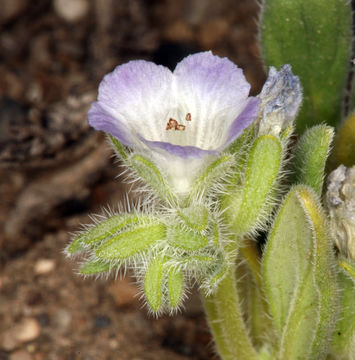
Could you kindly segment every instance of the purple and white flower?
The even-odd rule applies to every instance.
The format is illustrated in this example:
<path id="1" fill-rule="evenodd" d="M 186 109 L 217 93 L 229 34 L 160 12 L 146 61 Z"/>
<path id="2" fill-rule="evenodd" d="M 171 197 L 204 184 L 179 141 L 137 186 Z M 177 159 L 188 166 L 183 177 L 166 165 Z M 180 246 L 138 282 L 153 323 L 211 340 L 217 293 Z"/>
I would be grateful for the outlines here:
<path id="1" fill-rule="evenodd" d="M 188 193 L 196 174 L 209 164 L 254 121 L 258 114 L 261 100 L 256 97 L 249 97 L 250 86 L 243 75 L 243 71 L 228 59 L 215 56 L 209 51 L 188 56 L 180 62 L 172 73 L 168 68 L 146 61 L 131 61 L 118 67 L 112 72 L 105 76 L 99 87 L 98 101 L 93 103 L 88 115 L 90 125 L 96 129 L 109 133 L 136 152 L 140 152 L 151 159 L 159 169 L 176 193 Z"/>

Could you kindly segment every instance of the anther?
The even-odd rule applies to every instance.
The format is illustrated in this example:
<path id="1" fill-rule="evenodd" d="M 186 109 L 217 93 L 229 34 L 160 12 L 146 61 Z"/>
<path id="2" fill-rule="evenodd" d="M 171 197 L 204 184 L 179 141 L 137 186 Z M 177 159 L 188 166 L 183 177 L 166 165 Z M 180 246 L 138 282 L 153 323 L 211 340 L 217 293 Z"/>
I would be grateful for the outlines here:
<path id="1" fill-rule="evenodd" d="M 187 121 L 191 121 L 191 113 L 187 113 L 185 119 Z"/>

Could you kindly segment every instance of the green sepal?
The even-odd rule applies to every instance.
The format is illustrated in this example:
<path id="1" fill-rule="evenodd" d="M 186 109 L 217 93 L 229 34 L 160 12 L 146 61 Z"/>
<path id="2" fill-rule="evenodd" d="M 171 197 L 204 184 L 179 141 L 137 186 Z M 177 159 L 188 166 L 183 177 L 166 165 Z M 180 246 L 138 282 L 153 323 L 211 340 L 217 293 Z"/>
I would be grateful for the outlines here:
<path id="1" fill-rule="evenodd" d="M 154 312 L 158 312 L 160 310 L 163 303 L 163 296 L 162 289 L 163 273 L 165 262 L 164 258 L 158 257 L 152 261 L 149 265 L 145 275 L 144 282 L 144 292 L 147 302 L 151 308 Z"/>
<path id="2" fill-rule="evenodd" d="M 164 224 L 158 223 L 144 226 L 141 225 L 122 232 L 112 238 L 99 247 L 96 251 L 96 256 L 103 259 L 114 260 L 121 260 L 126 259 L 151 247 L 158 241 L 164 239 L 166 235 L 166 228 Z"/>
<path id="3" fill-rule="evenodd" d="M 303 133 L 308 127 L 326 122 L 327 124 L 336 127 L 340 120 L 342 101 L 349 65 L 351 50 L 351 9 L 350 2 L 346 0 L 269 0 L 264 2 L 261 25 L 261 43 L 264 60 L 268 66 L 274 66 L 278 68 L 284 64 L 291 64 L 293 73 L 299 76 L 303 87 L 304 99 L 296 124 L 298 133 Z"/>
<path id="4" fill-rule="evenodd" d="M 84 275 L 98 274 L 101 273 L 109 271 L 111 269 L 111 265 L 108 263 L 107 263 L 100 261 L 90 261 L 80 267 L 79 272 Z"/>
<path id="5" fill-rule="evenodd" d="M 204 247 L 208 244 L 208 238 L 205 236 L 197 232 L 187 230 L 179 226 L 169 227 L 167 237 L 169 242 L 171 246 L 187 251 L 191 251 L 200 249 Z"/>
<path id="6" fill-rule="evenodd" d="M 197 204 L 186 208 L 179 209 L 178 214 L 179 216 L 187 226 L 193 230 L 198 231 L 202 231 L 206 229 L 208 222 L 209 218 L 209 214 L 208 210 L 205 206 Z"/>
<path id="7" fill-rule="evenodd" d="M 352 360 L 355 353 L 355 278 L 352 278 L 346 270 L 343 267 L 338 273 L 339 292 L 341 297 L 340 308 L 340 312 L 334 333 L 331 348 L 331 354 L 338 360 Z"/>
<path id="8" fill-rule="evenodd" d="M 311 186 L 319 196 L 321 194 L 323 185 L 325 165 L 334 134 L 333 128 L 325 125 L 319 125 L 311 128 L 304 133 L 297 144 L 294 155 L 293 163 L 295 178 L 295 183 L 303 184 Z"/>
<path id="9" fill-rule="evenodd" d="M 189 195 L 189 198 L 188 202 L 191 202 L 194 198 L 199 197 L 207 194 L 209 190 L 213 187 L 218 179 L 225 177 L 227 172 L 231 168 L 235 161 L 234 155 L 227 153 L 222 155 L 205 169 L 201 173 L 194 183 Z"/>
<path id="10" fill-rule="evenodd" d="M 271 135 L 265 135 L 258 138 L 251 147 L 249 157 L 247 161 L 243 185 L 239 187 L 229 195 L 225 197 L 226 216 L 231 228 L 239 235 L 244 234 L 254 229 L 263 216 L 263 212 L 268 205 L 268 201 L 277 182 L 282 163 L 282 147 L 279 139 Z"/>
<path id="11" fill-rule="evenodd" d="M 109 134 L 108 133 L 108 138 L 111 144 L 114 149 L 116 154 L 124 160 L 127 160 L 129 153 L 128 151 L 127 153 L 125 146 L 118 141 L 115 137 Z"/>
<path id="12" fill-rule="evenodd" d="M 139 176 L 157 192 L 162 199 L 167 200 L 176 200 L 171 190 L 165 180 L 159 169 L 146 157 L 142 155 L 138 154 L 132 153 L 129 157 L 127 161 L 128 165 L 136 171 Z"/>
<path id="13" fill-rule="evenodd" d="M 182 299 L 183 289 L 183 274 L 181 270 L 175 268 L 171 268 L 168 273 L 168 288 L 169 302 L 171 307 L 173 308 L 177 308 L 180 304 Z"/>
<path id="14" fill-rule="evenodd" d="M 337 288 L 332 245 L 328 234 L 326 218 L 321 209 L 317 197 L 310 188 L 303 186 L 294 186 L 285 199 L 276 218 L 265 249 L 262 267 L 266 295 L 277 335 L 280 340 L 279 344 L 280 358 L 285 359 L 324 359 L 336 317 L 337 303 Z"/>

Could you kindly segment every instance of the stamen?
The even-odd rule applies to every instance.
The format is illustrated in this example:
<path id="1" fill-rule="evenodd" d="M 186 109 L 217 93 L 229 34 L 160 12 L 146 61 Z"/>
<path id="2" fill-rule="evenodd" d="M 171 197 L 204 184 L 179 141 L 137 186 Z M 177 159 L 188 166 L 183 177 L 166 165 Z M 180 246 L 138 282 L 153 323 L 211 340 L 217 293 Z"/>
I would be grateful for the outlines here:
<path id="1" fill-rule="evenodd" d="M 191 121 L 191 113 L 187 113 L 185 119 L 187 121 Z"/>
<path id="2" fill-rule="evenodd" d="M 170 118 L 166 126 L 166 130 L 171 130 L 169 129 L 177 130 L 178 124 L 178 123 L 175 119 L 171 118 Z"/>
<path id="3" fill-rule="evenodd" d="M 166 130 L 173 130 L 184 131 L 186 127 L 185 125 L 181 124 L 180 124 L 175 120 L 176 119 L 170 118 L 166 126 Z"/>

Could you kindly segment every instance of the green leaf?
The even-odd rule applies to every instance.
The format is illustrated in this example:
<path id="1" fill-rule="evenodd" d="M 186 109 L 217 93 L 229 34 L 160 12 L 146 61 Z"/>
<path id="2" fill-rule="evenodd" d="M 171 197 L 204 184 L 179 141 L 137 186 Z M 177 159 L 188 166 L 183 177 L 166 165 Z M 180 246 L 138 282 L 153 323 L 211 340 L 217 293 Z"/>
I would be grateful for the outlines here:
<path id="1" fill-rule="evenodd" d="M 104 272 L 109 271 L 111 267 L 109 263 L 107 263 L 100 261 L 92 261 L 88 262 L 82 266 L 81 266 L 79 270 L 81 274 L 86 275 L 96 274 Z"/>
<path id="2" fill-rule="evenodd" d="M 125 214 L 121 215 L 115 215 L 105 220 L 83 232 L 79 236 L 75 238 L 71 245 L 69 246 L 68 251 L 71 254 L 84 250 L 86 246 L 93 247 L 100 243 L 104 240 L 110 237 L 119 231 L 130 225 L 135 225 L 150 221 L 154 219 L 151 215 L 147 216 L 142 214 L 138 215 L 130 214 Z"/>
<path id="3" fill-rule="evenodd" d="M 188 251 L 197 250 L 207 245 L 208 243 L 208 238 L 200 233 L 186 230 L 181 227 L 177 226 L 169 228 L 168 233 L 168 239 L 170 244 L 174 247 Z"/>
<path id="4" fill-rule="evenodd" d="M 279 338 L 280 359 L 324 359 L 327 347 L 334 325 L 336 310 L 337 293 L 334 266 L 333 250 L 328 232 L 326 219 L 320 208 L 319 202 L 310 188 L 303 186 L 295 186 L 289 193 L 285 199 L 276 218 L 265 249 L 262 268 L 266 294 L 276 331 Z"/>
<path id="5" fill-rule="evenodd" d="M 226 197 L 226 216 L 233 230 L 238 234 L 243 234 L 254 229 L 258 221 L 265 215 L 263 210 L 268 206 L 268 200 L 276 183 L 279 172 L 281 168 L 282 156 L 282 149 L 280 141 L 275 136 L 269 135 L 259 137 L 251 148 L 249 157 L 247 163 L 244 184 L 233 193 Z"/>
<path id="6" fill-rule="evenodd" d="M 349 64 L 351 51 L 351 9 L 350 2 L 346 0 L 266 0 L 262 11 L 261 32 L 261 43 L 264 60 L 268 66 L 280 67 L 284 64 L 291 64 L 294 74 L 299 76 L 304 90 L 304 101 L 297 122 L 297 131 L 301 133 L 311 126 L 325 122 L 329 125 L 336 126 L 340 121 L 342 102 Z"/>
<path id="7" fill-rule="evenodd" d="M 351 360 L 355 353 L 355 286 L 354 279 L 350 277 L 346 270 L 338 271 L 338 281 L 341 298 L 339 318 L 333 336 L 331 353 L 334 355 L 337 360 Z"/>
<path id="8" fill-rule="evenodd" d="M 311 186 L 315 190 L 318 195 L 321 195 L 324 177 L 325 164 L 327 159 L 334 133 L 333 129 L 331 127 L 323 125 L 319 125 L 313 127 L 306 131 L 300 139 L 295 150 L 294 163 L 295 182 Z"/>
<path id="9" fill-rule="evenodd" d="M 193 230 L 198 231 L 202 231 L 206 229 L 208 223 L 209 215 L 208 209 L 205 206 L 196 204 L 196 205 L 185 208 L 179 210 L 178 213 L 180 217 L 188 227 L 189 227 Z"/>
<path id="10" fill-rule="evenodd" d="M 141 252 L 147 249 L 153 245 L 159 240 L 164 239 L 166 235 L 166 227 L 162 224 L 150 224 L 152 225 L 141 226 L 121 233 L 107 241 L 97 249 L 96 254 L 99 258 L 108 259 L 124 259 Z"/>
<path id="11" fill-rule="evenodd" d="M 181 302 L 183 291 L 183 275 L 181 271 L 182 270 L 175 269 L 173 268 L 169 270 L 168 275 L 168 287 L 169 301 L 172 308 L 177 308 Z"/>
<path id="12" fill-rule="evenodd" d="M 162 305 L 163 297 L 162 292 L 162 288 L 163 270 L 165 262 L 162 257 L 158 257 L 151 262 L 148 267 L 144 280 L 144 292 L 148 303 L 151 308 L 154 312 L 158 312 Z"/>

